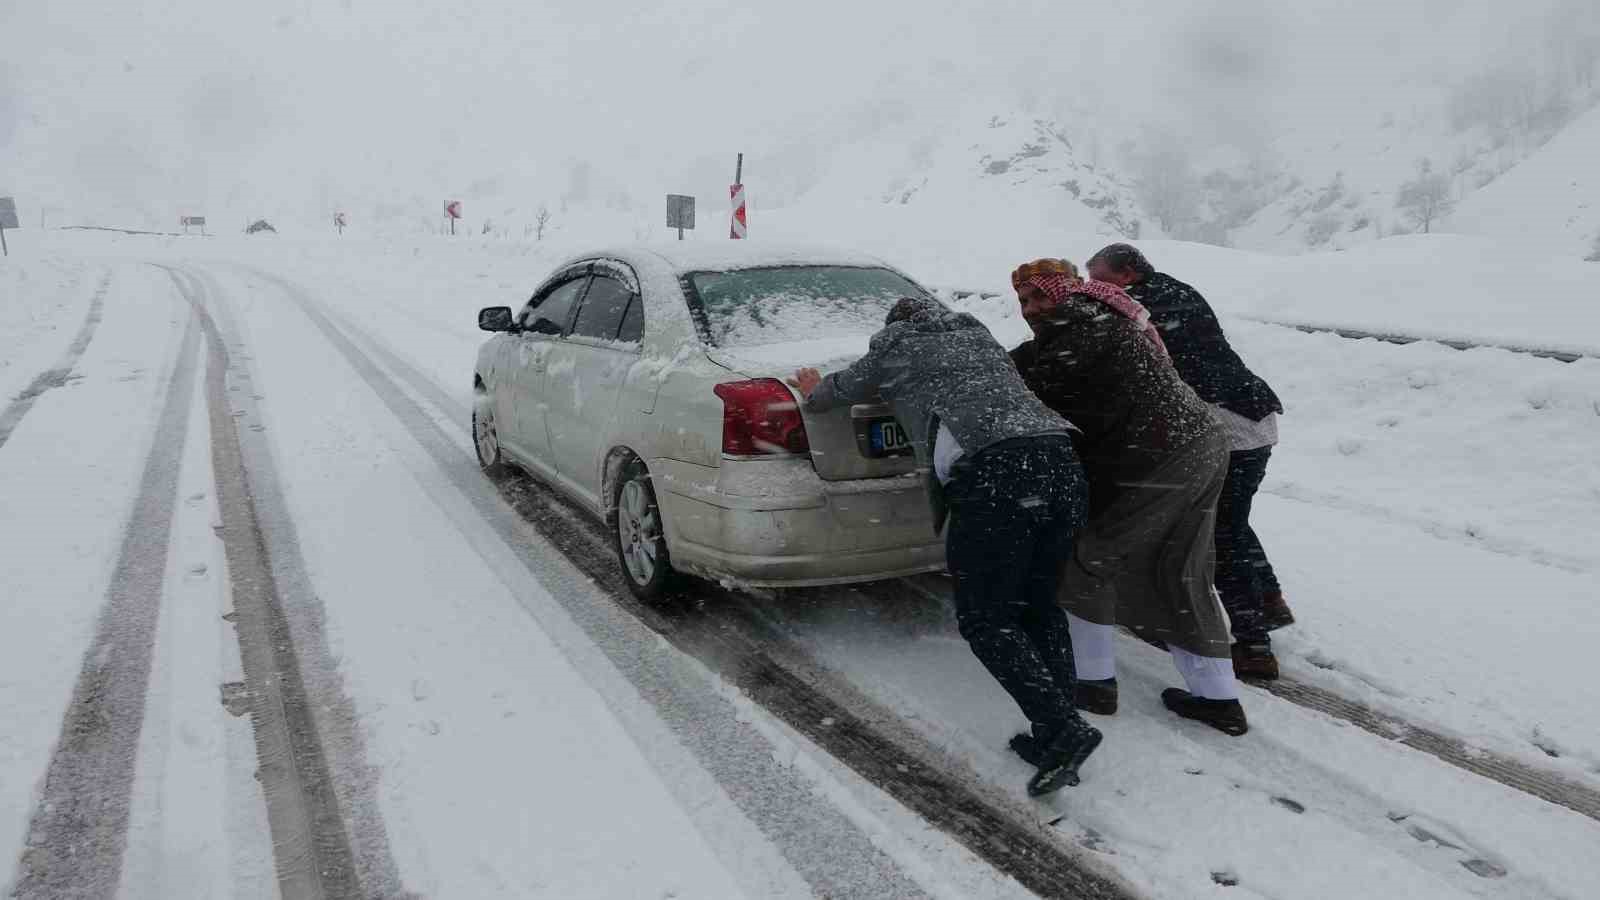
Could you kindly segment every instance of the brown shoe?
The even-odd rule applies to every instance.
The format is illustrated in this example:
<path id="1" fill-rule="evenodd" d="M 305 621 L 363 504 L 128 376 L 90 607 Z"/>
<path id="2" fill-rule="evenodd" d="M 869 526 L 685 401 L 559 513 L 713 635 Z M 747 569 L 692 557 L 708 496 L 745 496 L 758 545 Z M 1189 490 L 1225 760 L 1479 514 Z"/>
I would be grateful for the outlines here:
<path id="1" fill-rule="evenodd" d="M 1232 659 L 1236 678 L 1243 680 L 1277 680 L 1280 676 L 1278 662 L 1267 643 L 1247 642 L 1237 642 L 1232 645 Z"/>
<path id="2" fill-rule="evenodd" d="M 1281 591 L 1271 591 L 1262 593 L 1263 611 L 1263 617 L 1262 621 L 1267 630 L 1276 630 L 1294 624 L 1295 618 L 1285 601 Z"/>

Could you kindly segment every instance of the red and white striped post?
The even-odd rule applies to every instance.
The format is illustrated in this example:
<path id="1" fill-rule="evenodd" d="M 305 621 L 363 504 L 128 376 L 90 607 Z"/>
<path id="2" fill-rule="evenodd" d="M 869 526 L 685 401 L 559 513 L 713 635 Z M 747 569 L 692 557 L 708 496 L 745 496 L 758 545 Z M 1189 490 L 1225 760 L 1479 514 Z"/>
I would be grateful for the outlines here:
<path id="1" fill-rule="evenodd" d="M 737 162 L 735 182 L 730 188 L 730 197 L 733 206 L 730 230 L 730 239 L 743 239 L 747 237 L 747 217 L 745 191 L 742 182 L 742 153 L 739 153 Z"/>

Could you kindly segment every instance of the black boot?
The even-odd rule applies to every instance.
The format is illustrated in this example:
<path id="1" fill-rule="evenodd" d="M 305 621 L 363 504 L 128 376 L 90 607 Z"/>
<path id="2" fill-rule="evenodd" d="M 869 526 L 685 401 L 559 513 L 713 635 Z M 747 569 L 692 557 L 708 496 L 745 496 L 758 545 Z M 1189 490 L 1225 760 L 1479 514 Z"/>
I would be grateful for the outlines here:
<path id="1" fill-rule="evenodd" d="M 1049 746 L 1059 729 L 1053 726 L 1037 724 L 1032 725 L 1031 733 L 1025 732 L 1014 735 L 1009 742 L 1009 748 L 1028 764 L 1037 768 L 1043 755 L 1043 750 Z"/>
<path id="2" fill-rule="evenodd" d="M 1102 733 L 1078 717 L 1061 728 L 1052 741 L 1039 753 L 1038 770 L 1028 783 L 1027 790 L 1030 797 L 1039 797 L 1052 793 L 1063 787 L 1077 785 L 1079 781 L 1079 768 L 1101 743 Z"/>
<path id="3" fill-rule="evenodd" d="M 1077 709 L 1099 715 L 1111 716 L 1116 713 L 1118 706 L 1118 686 L 1115 678 L 1099 680 L 1078 680 L 1075 687 L 1074 704 Z"/>
<path id="4" fill-rule="evenodd" d="M 1184 718 L 1201 722 L 1232 736 L 1241 736 L 1249 730 L 1243 707 L 1238 700 L 1213 700 L 1196 697 L 1183 689 L 1170 688 L 1163 691 L 1162 699 L 1167 708 Z"/>

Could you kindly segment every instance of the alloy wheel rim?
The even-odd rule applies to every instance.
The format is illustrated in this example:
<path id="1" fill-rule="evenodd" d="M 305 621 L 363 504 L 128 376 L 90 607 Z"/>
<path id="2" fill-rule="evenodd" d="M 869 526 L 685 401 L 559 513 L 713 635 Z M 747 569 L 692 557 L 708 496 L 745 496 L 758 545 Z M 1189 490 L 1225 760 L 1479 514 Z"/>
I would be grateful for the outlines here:
<path id="1" fill-rule="evenodd" d="M 657 512 L 650 504 L 645 487 L 639 480 L 630 480 L 623 486 L 617 510 L 618 532 L 624 562 L 630 576 L 637 584 L 649 584 L 656 571 L 657 540 L 659 536 L 659 524 Z"/>

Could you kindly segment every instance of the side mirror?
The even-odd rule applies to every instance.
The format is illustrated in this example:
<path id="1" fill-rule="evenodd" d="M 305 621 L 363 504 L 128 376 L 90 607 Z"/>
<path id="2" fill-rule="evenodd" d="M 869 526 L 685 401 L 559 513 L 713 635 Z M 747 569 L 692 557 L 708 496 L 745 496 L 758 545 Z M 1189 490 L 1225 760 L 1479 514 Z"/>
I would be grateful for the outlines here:
<path id="1" fill-rule="evenodd" d="M 534 333 L 546 335 L 560 335 L 563 330 L 563 326 L 547 318 L 540 317 L 535 320 L 530 329 Z"/>
<path id="2" fill-rule="evenodd" d="M 481 330 L 492 332 L 507 332 L 513 330 L 514 323 L 512 310 L 508 307 L 501 306 L 481 309 L 478 315 L 478 325 Z"/>

